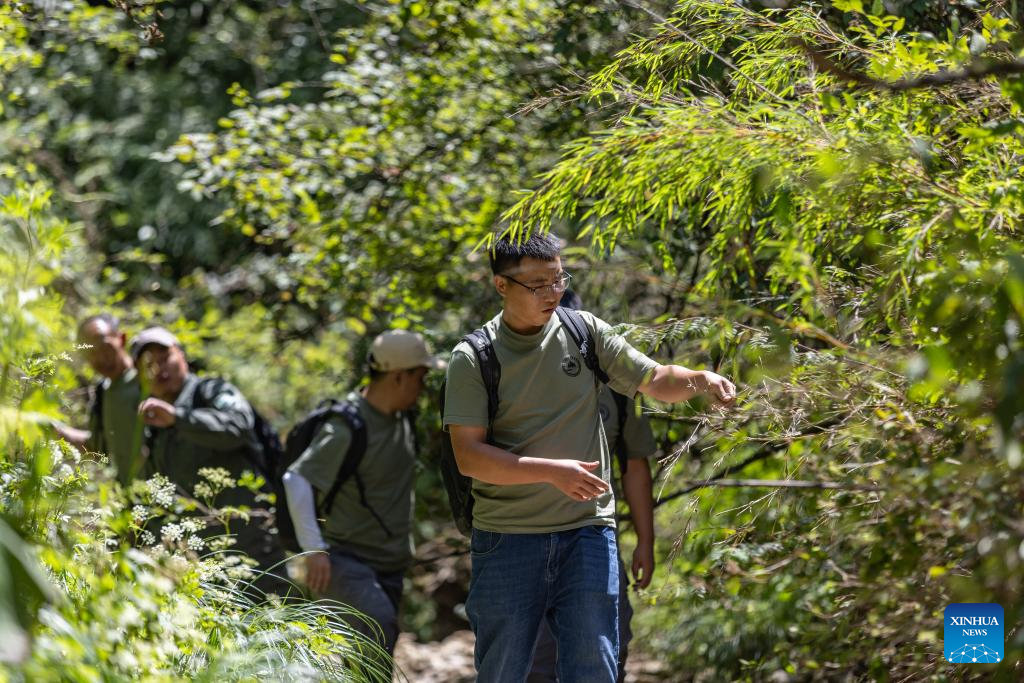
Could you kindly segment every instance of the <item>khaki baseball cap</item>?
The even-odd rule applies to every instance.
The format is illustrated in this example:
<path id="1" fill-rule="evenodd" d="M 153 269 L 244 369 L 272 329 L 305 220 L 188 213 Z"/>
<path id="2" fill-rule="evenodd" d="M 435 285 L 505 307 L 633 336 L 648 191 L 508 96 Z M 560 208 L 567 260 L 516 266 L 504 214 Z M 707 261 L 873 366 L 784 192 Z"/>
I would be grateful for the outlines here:
<path id="1" fill-rule="evenodd" d="M 423 367 L 435 370 L 445 370 L 448 361 L 432 356 L 421 334 L 402 330 L 391 330 L 377 336 L 372 342 L 369 357 L 369 365 L 374 371 L 385 372 Z"/>
<path id="2" fill-rule="evenodd" d="M 150 327 L 143 330 L 131 340 L 130 347 L 132 356 L 137 360 L 145 347 L 149 345 L 154 344 L 168 348 L 176 346 L 181 347 L 179 340 L 169 331 L 165 328 L 161 327 Z"/>

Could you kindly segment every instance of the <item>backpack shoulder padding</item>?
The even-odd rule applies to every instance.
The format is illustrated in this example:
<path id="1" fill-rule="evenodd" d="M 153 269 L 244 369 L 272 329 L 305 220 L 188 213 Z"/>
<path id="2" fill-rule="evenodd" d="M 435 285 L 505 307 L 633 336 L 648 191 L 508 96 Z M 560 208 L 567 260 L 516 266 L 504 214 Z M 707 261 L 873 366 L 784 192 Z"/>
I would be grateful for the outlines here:
<path id="1" fill-rule="evenodd" d="M 488 433 L 497 413 L 499 399 L 498 392 L 501 375 L 501 365 L 497 358 L 492 341 L 488 332 L 484 329 L 480 328 L 465 336 L 462 340 L 471 346 L 476 356 L 484 386 L 487 393 L 488 406 Z"/>
<path id="2" fill-rule="evenodd" d="M 449 431 L 442 429 L 440 468 L 454 521 L 460 532 L 467 536 L 471 533 L 472 527 L 474 500 L 472 492 L 472 479 L 462 474 L 458 467 Z M 501 367 L 494 350 L 493 343 L 486 329 L 478 329 L 462 338 L 472 348 L 477 359 L 487 397 L 488 426 L 487 439 L 491 443 L 493 424 L 499 404 L 498 391 L 501 374 Z M 444 397 L 446 390 L 446 382 L 442 386 L 440 403 L 442 422 L 444 415 Z"/>
<path id="3" fill-rule="evenodd" d="M 555 309 L 557 315 L 583 356 L 584 363 L 595 375 L 601 383 L 607 384 L 610 379 L 600 366 L 595 343 L 591 330 L 582 317 L 576 310 L 560 306 Z"/>

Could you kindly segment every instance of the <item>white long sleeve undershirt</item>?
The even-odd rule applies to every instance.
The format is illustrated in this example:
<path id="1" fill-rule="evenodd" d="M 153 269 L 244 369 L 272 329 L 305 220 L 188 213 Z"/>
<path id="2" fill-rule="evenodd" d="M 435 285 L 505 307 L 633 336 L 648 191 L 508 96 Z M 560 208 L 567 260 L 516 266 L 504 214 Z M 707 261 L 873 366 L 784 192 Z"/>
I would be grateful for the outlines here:
<path id="1" fill-rule="evenodd" d="M 282 481 L 285 489 L 288 507 L 298 542 L 303 551 L 327 550 L 329 546 L 323 539 L 316 516 L 315 501 L 315 495 L 311 483 L 301 475 L 291 470 L 283 474 Z"/>

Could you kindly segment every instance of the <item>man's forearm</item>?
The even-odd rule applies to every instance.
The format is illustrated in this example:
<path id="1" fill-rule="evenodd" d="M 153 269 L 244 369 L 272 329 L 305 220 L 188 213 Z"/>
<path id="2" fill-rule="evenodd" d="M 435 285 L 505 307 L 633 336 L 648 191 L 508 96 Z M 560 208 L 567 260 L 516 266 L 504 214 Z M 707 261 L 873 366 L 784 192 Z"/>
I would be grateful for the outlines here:
<path id="1" fill-rule="evenodd" d="M 668 403 L 675 403 L 685 401 L 705 392 L 707 388 L 707 382 L 704 371 L 691 370 L 679 365 L 660 365 L 654 372 L 652 376 L 639 387 L 640 392 L 657 400 Z"/>
<path id="2" fill-rule="evenodd" d="M 623 494 L 630 511 L 637 537 L 638 543 L 652 543 L 654 538 L 652 487 L 652 479 L 647 459 L 631 459 L 628 464 L 626 471 L 622 478 Z"/>
<path id="3" fill-rule="evenodd" d="M 88 442 L 92 435 L 91 431 L 77 428 L 56 421 L 52 424 L 54 429 L 60 437 L 70 444 L 84 451 Z"/>
<path id="4" fill-rule="evenodd" d="M 286 501 L 278 501 L 279 507 L 283 502 L 287 505 L 299 545 L 304 551 L 325 550 L 327 546 L 322 537 L 316 517 L 315 506 L 315 495 L 311 484 L 302 476 L 294 472 L 289 471 L 284 474 L 282 480 L 286 495 Z"/>
<path id="5" fill-rule="evenodd" d="M 461 444 L 456 450 L 456 460 L 463 475 L 491 484 L 506 485 L 544 483 L 550 483 L 551 479 L 552 462 L 546 459 L 521 456 L 486 443 Z"/>

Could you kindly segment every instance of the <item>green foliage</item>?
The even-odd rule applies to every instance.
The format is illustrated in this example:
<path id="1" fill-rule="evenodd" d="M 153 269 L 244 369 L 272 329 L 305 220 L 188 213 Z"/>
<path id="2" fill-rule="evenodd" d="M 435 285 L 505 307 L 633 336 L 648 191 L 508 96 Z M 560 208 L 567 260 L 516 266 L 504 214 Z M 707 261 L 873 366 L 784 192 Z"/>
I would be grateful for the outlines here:
<path id="1" fill-rule="evenodd" d="M 129 541 L 159 506 L 183 509 L 157 482 L 148 487 L 150 507 L 127 508 L 125 498 L 96 463 L 47 438 L 48 418 L 60 415 L 60 373 L 67 357 L 40 354 L 47 349 L 66 344 L 70 330 L 49 287 L 68 237 L 65 223 L 53 219 L 37 186 L 18 186 L 5 199 L 0 267 L 6 275 L 1 300 L 5 339 L 0 431 L 0 516 L 0 582 L 5 588 L 0 610 L 0 628 L 5 636 L 0 658 L 4 680 L 41 680 L 58 671 L 64 680 L 309 680 L 383 680 L 379 652 L 340 622 L 337 610 L 321 604 L 257 604 L 242 591 L 252 576 L 210 556 L 200 563 L 193 554 L 206 544 L 181 532 L 198 522 L 164 523 L 163 541 L 144 551 Z M 211 471 L 210 485 L 235 486 Z M 212 511 L 218 521 L 246 512 Z"/>
<path id="2" fill-rule="evenodd" d="M 196 557 L 207 543 L 183 532 L 199 522 L 165 520 L 161 540 L 148 543 L 140 526 L 157 508 L 128 507 L 126 494 L 112 481 L 102 459 L 85 458 L 52 437 L 51 421 L 62 417 L 65 394 L 73 379 L 69 366 L 74 326 L 65 313 L 62 292 L 82 251 L 76 230 L 51 200 L 55 193 L 32 163 L 19 164 L 0 159 L 0 558 L 0 679 L 14 681 L 53 680 L 295 680 L 371 681 L 389 678 L 380 665 L 387 657 L 340 621 L 337 607 L 315 603 L 254 602 L 248 585 L 252 573 L 214 556 Z M 11 4 L 0 9 L 0 22 L 16 28 L 0 38 L 0 75 L 9 102 L 17 102 L 17 82 L 41 63 L 18 13 L 28 8 Z M 23 117 L 8 119 L 5 133 L 25 133 L 32 127 Z M 80 7 L 65 18 L 82 22 L 103 13 Z M 166 500 L 161 504 L 177 513 L 195 505 Z M 210 513 L 222 521 L 247 511 L 214 511 Z M 235 485 L 212 472 L 211 485 Z M 162 486 L 149 491 L 159 505 Z M 91 29 L 75 24 L 79 37 Z M 102 40 L 113 41 L 118 36 L 102 32 Z"/>
<path id="3" fill-rule="evenodd" d="M 314 82 L 290 81 L 256 92 L 237 83 L 230 92 L 237 108 L 219 121 L 219 132 L 184 136 L 160 158 L 183 166 L 181 187 L 196 197 L 217 198 L 227 206 L 217 221 L 249 237 L 262 255 L 248 265 L 249 272 L 267 272 L 255 285 L 266 304 L 280 310 L 282 323 L 304 336 L 326 327 L 357 336 L 387 324 L 420 326 L 480 299 L 482 267 L 469 273 L 451 259 L 466 255 L 488 232 L 514 192 L 558 156 L 558 146 L 580 123 L 561 109 L 520 116 L 513 114 L 533 97 L 571 81 L 565 69 L 601 60 L 611 32 L 624 21 L 612 3 L 590 3 L 397 2 L 369 4 L 365 23 L 334 35 L 329 67 Z M 323 94 L 311 103 L 307 96 L 310 91 Z"/>
<path id="4" fill-rule="evenodd" d="M 944 676 L 940 648 L 943 606 L 951 601 L 994 601 L 1006 605 L 1009 623 L 1019 621 L 1021 404 L 1021 256 L 1017 232 L 1022 210 L 1016 170 L 1021 157 L 1015 78 L 950 77 L 947 87 L 901 87 L 914 78 L 1017 59 L 1021 36 L 1005 16 L 989 14 L 941 39 L 905 30 L 904 19 L 865 12 L 860 2 L 836 4 L 856 16 L 847 28 L 831 25 L 811 10 L 754 11 L 739 3 L 684 0 L 653 37 L 637 41 L 589 81 L 589 96 L 617 113 L 609 127 L 570 144 L 564 157 L 509 214 L 513 231 L 542 230 L 569 220 L 601 250 L 638 235 L 681 246 L 665 246 L 666 266 L 694 263 L 694 288 L 677 311 L 686 316 L 713 310 L 725 320 L 719 325 L 670 324 L 638 336 L 691 366 L 720 367 L 742 387 L 739 409 L 721 416 L 691 407 L 672 415 L 695 430 L 666 464 L 669 490 L 682 489 L 658 521 L 674 539 L 670 584 L 654 599 L 668 610 L 650 614 L 658 649 L 685 669 L 756 679 L 776 671 L 804 676 Z M 770 482 L 801 479 L 819 488 L 786 488 Z M 1010 638 L 1008 662 L 1021 655 L 1024 642 Z M 769 480 L 758 487 L 729 484 L 734 478 Z"/>
<path id="5" fill-rule="evenodd" d="M 1004 66 L 1020 59 L 1024 39 L 1005 9 L 933 2 L 836 2 L 832 8 L 751 9 L 751 3 L 683 0 L 668 20 L 646 31 L 647 12 L 612 2 L 159 3 L 163 18 L 128 4 L 62 3 L 44 15 L 33 2 L 0 6 L 0 410 L 5 516 L 15 536 L 0 530 L 0 632 L 10 679 L 36 679 L 58 669 L 72 679 L 262 678 L 271 669 L 283 678 L 372 679 L 363 649 L 316 607 L 251 605 L 227 587 L 240 579 L 197 559 L 182 520 L 164 519 L 167 540 L 145 537 L 140 521 L 160 507 L 109 488 L 95 464 L 53 447 L 44 425 L 70 409 L 70 311 L 112 303 L 134 329 L 153 322 L 171 325 L 199 366 L 231 378 L 282 428 L 319 399 L 359 382 L 367 337 L 389 325 L 423 328 L 440 348 L 495 309 L 483 255 L 470 253 L 505 215 L 514 230 L 574 231 L 566 252 L 588 306 L 614 320 L 647 320 L 627 332 L 657 359 L 722 371 L 741 385 L 740 407 L 728 414 L 695 403 L 656 411 L 658 437 L 670 448 L 660 470 L 659 573 L 639 617 L 643 635 L 635 642 L 678 670 L 714 679 L 964 677 L 940 664 L 941 609 L 950 601 L 1000 601 L 1014 624 L 1022 619 L 1021 429 L 1024 422 L 1024 257 L 1019 246 L 1022 79 Z M 436 475 L 426 461 L 418 475 L 418 534 L 431 540 L 444 533 Z M 408 624 L 429 637 L 441 611 L 415 592 Z M 155 19 L 167 40 L 144 44 L 137 35 Z M 1024 654 L 1024 635 L 1014 633 L 1007 662 Z M 432 409 L 421 416 L 422 432 L 436 432 Z"/>

